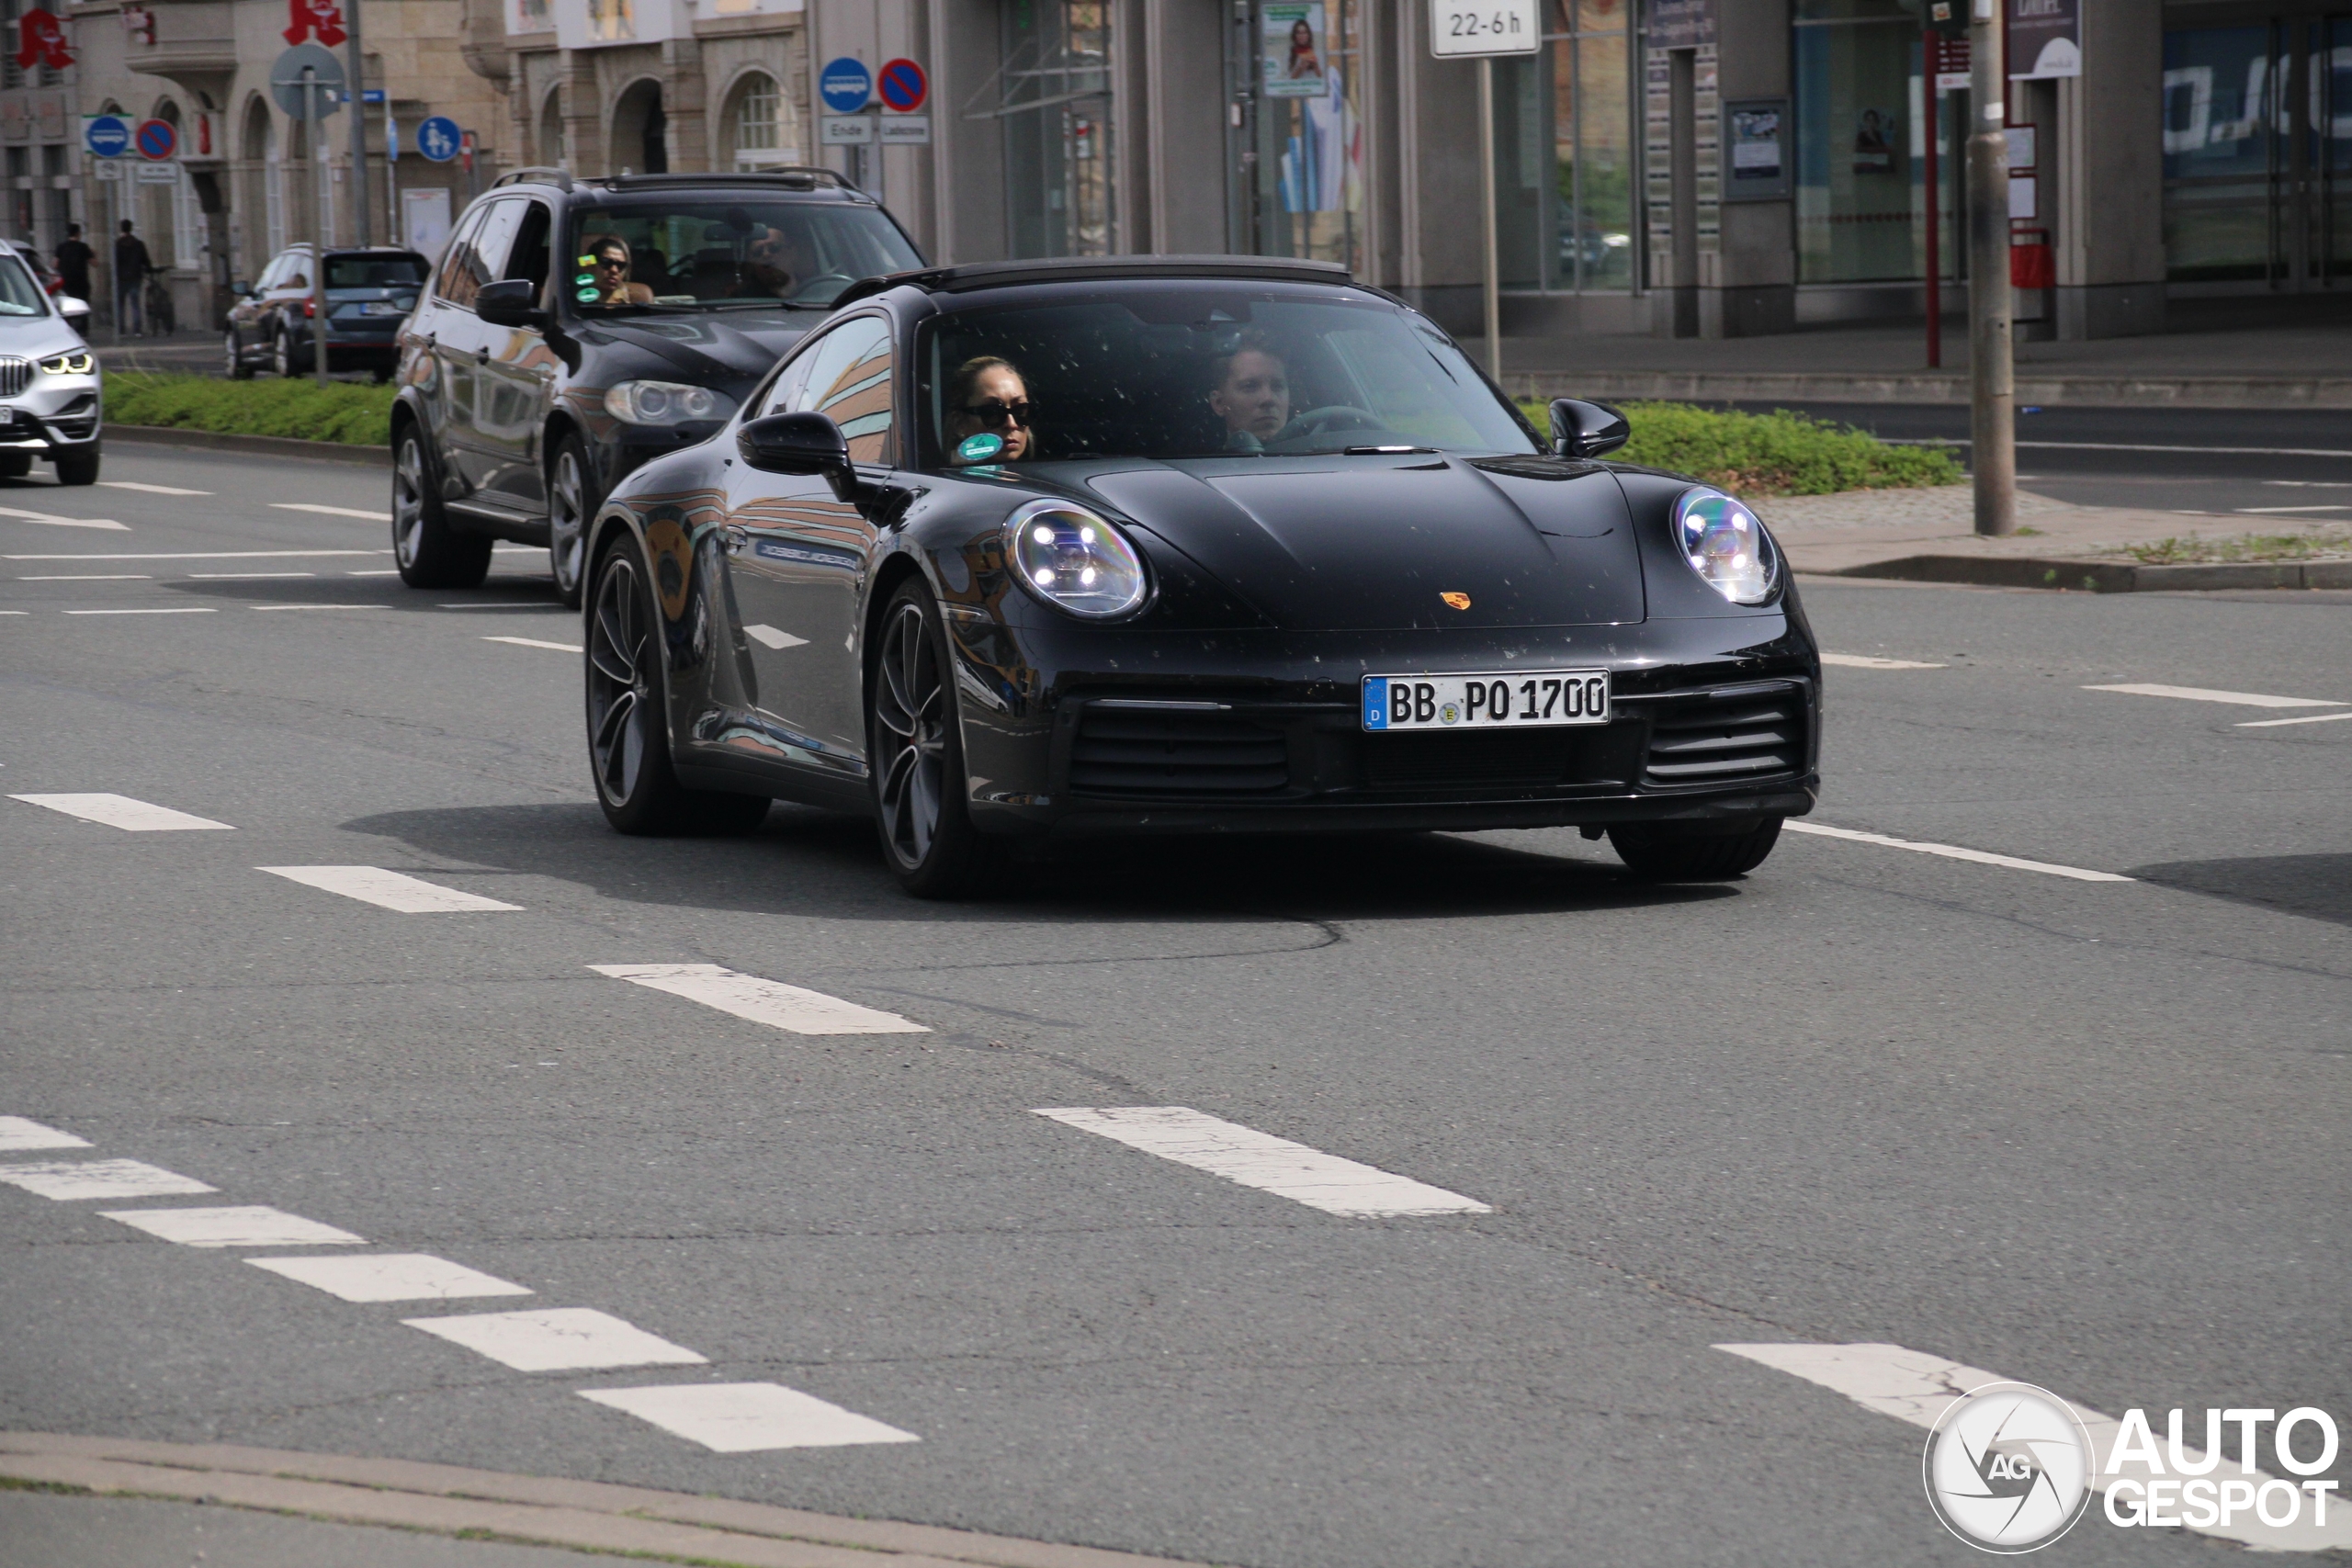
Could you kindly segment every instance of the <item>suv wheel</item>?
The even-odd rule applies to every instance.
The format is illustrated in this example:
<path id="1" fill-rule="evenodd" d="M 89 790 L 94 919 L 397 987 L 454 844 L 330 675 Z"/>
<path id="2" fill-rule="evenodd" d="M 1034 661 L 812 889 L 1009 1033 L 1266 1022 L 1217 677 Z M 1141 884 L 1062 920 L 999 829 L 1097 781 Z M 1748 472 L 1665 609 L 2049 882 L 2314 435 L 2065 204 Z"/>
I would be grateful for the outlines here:
<path id="1" fill-rule="evenodd" d="M 452 526 L 434 479 L 435 466 L 428 456 L 420 425 L 409 423 L 398 434 L 392 487 L 392 533 L 396 563 L 404 584 L 418 588 L 466 588 L 479 585 L 486 576 L 493 543 L 488 535 L 459 532 Z"/>
<path id="2" fill-rule="evenodd" d="M 241 347 L 237 333 L 232 326 L 224 334 L 224 367 L 226 376 L 234 379 L 249 379 L 254 376 L 254 367 L 247 362 Z"/>
<path id="3" fill-rule="evenodd" d="M 585 448 L 578 434 L 567 434 L 558 445 L 550 468 L 548 493 L 549 549 L 550 566 L 559 598 L 567 609 L 579 609 L 582 600 L 587 532 L 599 502 Z"/>

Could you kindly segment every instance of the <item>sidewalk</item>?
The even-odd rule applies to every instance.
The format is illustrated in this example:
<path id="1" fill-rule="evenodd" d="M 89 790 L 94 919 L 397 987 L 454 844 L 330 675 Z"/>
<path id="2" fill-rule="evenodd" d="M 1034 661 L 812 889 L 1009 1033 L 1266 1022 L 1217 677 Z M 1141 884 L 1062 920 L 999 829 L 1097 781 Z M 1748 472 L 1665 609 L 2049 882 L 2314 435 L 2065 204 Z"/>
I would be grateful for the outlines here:
<path id="1" fill-rule="evenodd" d="M 2218 555 L 2211 542 L 2243 540 L 2253 520 L 2241 515 L 2073 505 L 2021 490 L 2018 499 L 2018 533 L 1993 539 L 1973 533 L 1973 488 L 1965 484 L 1934 488 L 1857 491 L 1755 502 L 1795 572 L 2098 592 L 2201 589 L 2352 587 L 2352 529 L 2310 520 L 2277 521 L 2269 532 L 2309 536 L 2308 558 L 2286 560 L 2150 563 L 2143 555 Z M 2181 541 L 2186 547 L 2150 551 L 2160 541 Z"/>
<path id="2" fill-rule="evenodd" d="M 1966 320 L 1945 319 L 1942 369 L 1926 370 L 1922 321 L 1811 328 L 1775 336 L 1711 340 L 1623 335 L 1504 340 L 1505 386 L 1515 396 L 1731 401 L 1964 403 L 1969 399 Z M 2289 299 L 2221 299 L 2174 302 L 2164 334 L 2080 342 L 2020 342 L 2017 349 L 2018 404 L 2352 409 L 2352 295 Z M 1466 339 L 1464 344 L 1484 364 L 1483 340 Z"/>

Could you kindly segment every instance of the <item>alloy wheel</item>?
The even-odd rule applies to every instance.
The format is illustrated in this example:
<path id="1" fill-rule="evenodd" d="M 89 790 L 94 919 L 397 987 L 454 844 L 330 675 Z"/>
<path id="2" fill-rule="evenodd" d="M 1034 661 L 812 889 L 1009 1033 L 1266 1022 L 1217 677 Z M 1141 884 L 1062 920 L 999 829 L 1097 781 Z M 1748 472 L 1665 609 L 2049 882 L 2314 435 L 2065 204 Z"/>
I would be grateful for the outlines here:
<path id="1" fill-rule="evenodd" d="M 577 447 L 567 444 L 559 450 L 555 461 L 549 509 L 550 563 L 557 588 L 569 604 L 576 604 L 583 561 L 586 527 L 585 508 L 585 481 Z"/>
<path id="2" fill-rule="evenodd" d="M 224 352 L 224 371 L 232 378 L 235 378 L 242 368 L 242 358 L 235 332 L 232 330 L 224 333 L 223 344 Z"/>
<path id="3" fill-rule="evenodd" d="M 881 645 L 875 702 L 877 789 L 884 839 L 903 866 L 919 866 L 928 857 L 940 823 L 947 738 L 947 695 L 934 642 L 919 604 L 904 602 L 895 610 Z"/>
<path id="4" fill-rule="evenodd" d="M 393 485 L 393 531 L 396 557 L 401 566 L 413 570 L 417 565 L 424 522 L 427 479 L 425 475 L 421 442 L 413 433 L 402 439 L 396 460 Z"/>
<path id="5" fill-rule="evenodd" d="M 589 628 L 587 691 L 592 767 L 605 798 L 617 806 L 633 798 L 649 761 L 651 670 L 650 628 L 645 610 L 646 597 L 634 563 L 623 557 L 612 559 L 600 582 Z"/>
<path id="6" fill-rule="evenodd" d="M 273 349 L 273 368 L 279 377 L 289 379 L 295 375 L 293 348 L 289 336 L 282 328 L 275 339 Z"/>

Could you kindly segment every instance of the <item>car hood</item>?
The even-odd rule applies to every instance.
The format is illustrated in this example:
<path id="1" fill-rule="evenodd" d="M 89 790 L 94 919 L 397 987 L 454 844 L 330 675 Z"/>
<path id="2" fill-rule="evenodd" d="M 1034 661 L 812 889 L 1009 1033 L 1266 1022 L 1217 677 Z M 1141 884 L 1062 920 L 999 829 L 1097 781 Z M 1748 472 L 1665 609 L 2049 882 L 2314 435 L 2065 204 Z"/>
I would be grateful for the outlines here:
<path id="1" fill-rule="evenodd" d="M 604 321 L 577 329 L 576 335 L 585 344 L 609 349 L 614 346 L 635 349 L 669 367 L 677 378 L 693 383 L 705 378 L 735 383 L 764 373 L 824 315 L 819 311 L 792 312 L 780 310 L 736 311 L 708 315 L 638 318 Z"/>
<path id="2" fill-rule="evenodd" d="M 82 349 L 87 346 L 82 335 L 57 315 L 36 317 L 0 317 L 0 355 L 22 355 L 35 360 L 55 355 Z"/>
<path id="3" fill-rule="evenodd" d="M 1481 459 L 1419 455 L 1402 457 L 1222 458 L 1169 461 L 1088 476 L 1083 484 L 1134 522 L 1199 564 L 1278 626 L 1298 630 L 1498 627 L 1636 623 L 1645 615 L 1641 570 L 1630 513 L 1615 476 L 1597 466 L 1532 457 Z"/>

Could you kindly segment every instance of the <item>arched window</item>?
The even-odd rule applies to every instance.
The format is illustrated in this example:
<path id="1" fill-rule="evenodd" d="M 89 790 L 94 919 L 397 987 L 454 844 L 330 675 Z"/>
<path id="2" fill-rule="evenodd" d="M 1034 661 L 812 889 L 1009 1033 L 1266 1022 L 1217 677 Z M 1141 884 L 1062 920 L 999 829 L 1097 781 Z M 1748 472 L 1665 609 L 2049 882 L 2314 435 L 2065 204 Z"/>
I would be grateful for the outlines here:
<path id="1" fill-rule="evenodd" d="M 538 160 L 541 165 L 570 169 L 560 90 L 550 90 L 545 98 L 540 115 L 538 136 Z"/>
<path id="2" fill-rule="evenodd" d="M 735 159 L 738 166 L 754 166 L 784 161 L 780 154 L 784 151 L 781 131 L 782 99 L 776 81 L 767 74 L 755 73 L 746 77 L 739 86 L 732 123 Z"/>

